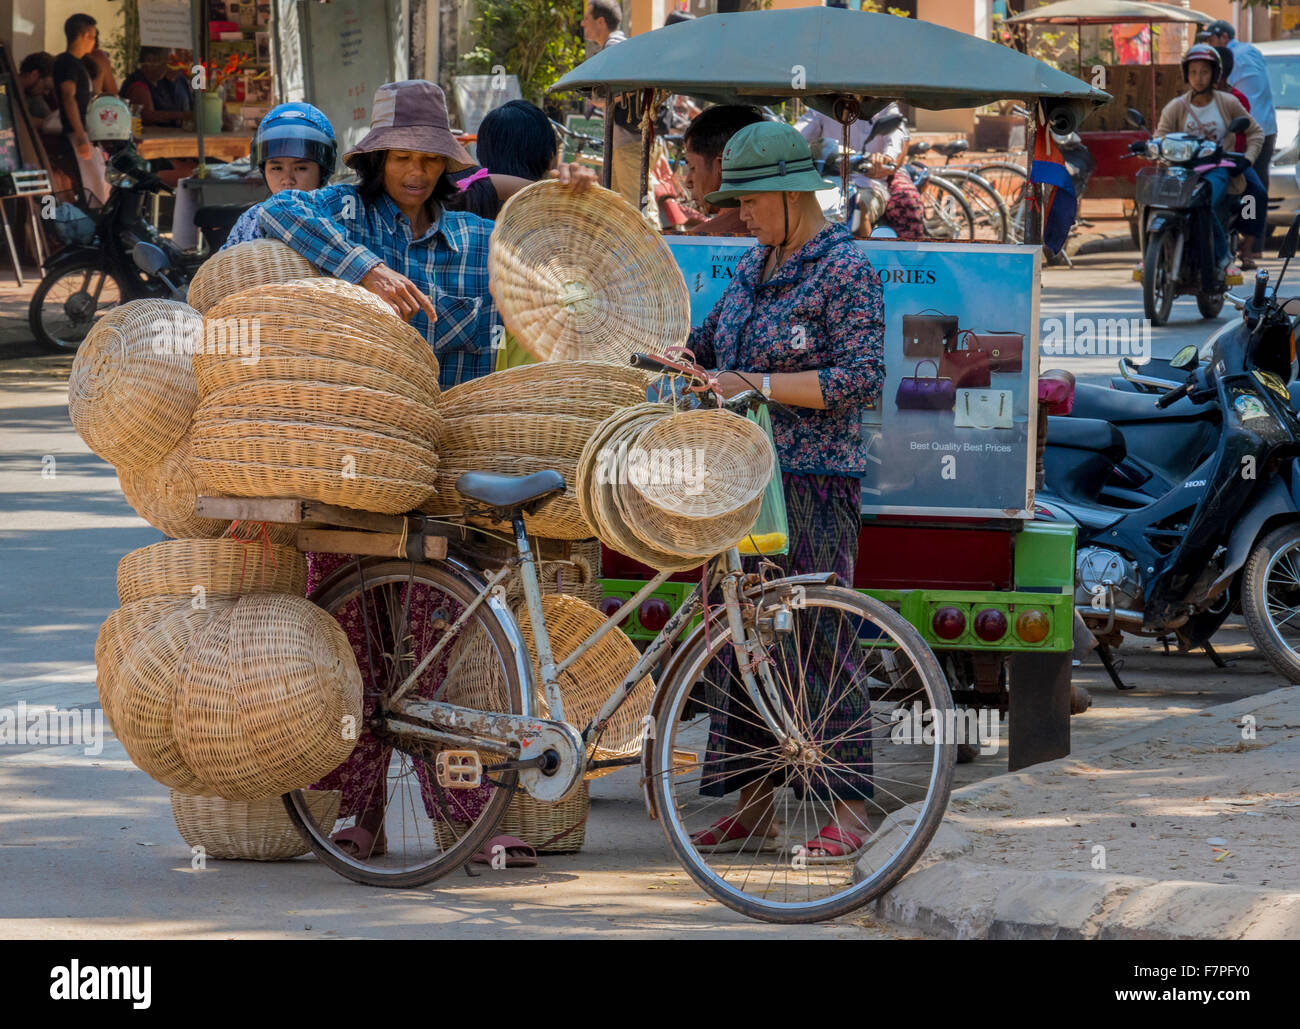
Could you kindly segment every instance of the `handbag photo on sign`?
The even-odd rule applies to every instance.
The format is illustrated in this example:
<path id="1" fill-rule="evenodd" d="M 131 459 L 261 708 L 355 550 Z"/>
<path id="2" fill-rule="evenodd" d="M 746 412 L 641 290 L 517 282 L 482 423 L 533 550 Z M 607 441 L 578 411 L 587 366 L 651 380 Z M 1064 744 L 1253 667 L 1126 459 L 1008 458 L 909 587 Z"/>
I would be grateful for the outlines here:
<path id="1" fill-rule="evenodd" d="M 962 389 L 957 392 L 955 409 L 954 426 L 960 428 L 993 429 L 1009 429 L 1013 427 L 1013 395 L 1011 390 L 989 389 Z"/>
<path id="2" fill-rule="evenodd" d="M 978 337 L 968 330 L 963 330 L 952 344 L 946 344 L 939 368 L 940 375 L 952 378 L 956 389 L 988 387 L 991 383 L 989 357 L 988 353 L 978 346 Z"/>
<path id="3" fill-rule="evenodd" d="M 989 367 L 992 372 L 1005 372 L 1018 373 L 1022 371 L 1023 363 L 1024 333 L 1015 332 L 988 331 L 980 333 L 971 332 L 968 346 L 978 347 L 988 355 Z"/>
<path id="4" fill-rule="evenodd" d="M 905 357 L 939 359 L 948 345 L 955 342 L 958 332 L 958 317 L 951 315 L 945 315 L 935 311 L 927 311 L 902 317 L 903 353 Z"/>
<path id="5" fill-rule="evenodd" d="M 923 360 L 917 364 L 912 376 L 905 376 L 900 380 L 896 395 L 896 408 L 902 410 L 948 411 L 953 409 L 956 397 L 955 387 L 951 379 L 938 376 L 938 364 L 932 360 Z M 935 369 L 935 376 L 923 376 L 919 374 L 924 365 L 932 365 Z"/>

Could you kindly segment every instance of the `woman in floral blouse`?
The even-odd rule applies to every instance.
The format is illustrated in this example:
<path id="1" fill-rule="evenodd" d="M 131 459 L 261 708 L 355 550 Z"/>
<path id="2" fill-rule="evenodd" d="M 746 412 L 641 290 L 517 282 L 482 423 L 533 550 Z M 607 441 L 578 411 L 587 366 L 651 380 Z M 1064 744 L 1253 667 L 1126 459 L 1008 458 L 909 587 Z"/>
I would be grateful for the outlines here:
<path id="1" fill-rule="evenodd" d="M 776 560 L 788 574 L 834 571 L 842 584 L 851 584 L 858 551 L 860 481 L 867 463 L 859 432 L 863 407 L 877 399 L 885 376 L 883 295 L 880 279 L 846 228 L 825 220 L 814 191 L 831 187 L 814 170 L 808 145 L 795 129 L 777 122 L 764 122 L 746 127 L 731 138 L 723 154 L 723 185 L 706 199 L 715 206 L 739 206 L 740 217 L 759 243 L 739 261 L 734 279 L 702 325 L 692 332 L 689 344 L 701 366 L 714 369 L 724 397 L 757 387 L 771 398 L 773 433 L 781 465 L 789 525 L 789 554 Z M 738 850 L 772 835 L 772 779 L 737 756 L 763 746 L 766 731 L 741 714 L 745 701 L 735 691 L 735 672 L 727 685 L 710 688 L 711 726 L 702 793 L 718 796 L 740 791 L 734 811 L 694 837 L 697 846 L 714 850 Z M 833 820 L 805 844 L 812 858 L 847 858 L 864 846 L 867 798 L 872 797 L 869 734 L 850 730 L 871 718 L 857 695 L 834 704 L 824 736 L 845 738 L 825 746 L 843 773 L 822 797 Z M 821 675 L 811 666 L 800 674 L 805 690 L 823 693 L 843 659 L 830 644 Z M 810 666 L 820 663 L 815 646 Z"/>

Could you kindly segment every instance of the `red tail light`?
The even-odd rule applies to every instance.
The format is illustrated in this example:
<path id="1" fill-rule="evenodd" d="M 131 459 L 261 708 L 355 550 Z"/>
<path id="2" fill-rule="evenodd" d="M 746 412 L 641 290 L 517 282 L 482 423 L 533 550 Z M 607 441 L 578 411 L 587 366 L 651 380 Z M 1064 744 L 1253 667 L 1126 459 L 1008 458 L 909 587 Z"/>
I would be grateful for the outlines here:
<path id="1" fill-rule="evenodd" d="M 655 632 L 660 631 L 670 618 L 671 612 L 668 604 L 661 599 L 651 597 L 641 604 L 638 613 L 639 622 L 643 628 Z"/>
<path id="2" fill-rule="evenodd" d="M 626 598 L 622 598 L 614 596 L 607 596 L 601 601 L 599 609 L 604 617 L 608 618 L 615 614 L 625 602 Z M 618 624 L 621 626 L 626 624 L 626 617 Z"/>
<path id="3" fill-rule="evenodd" d="M 935 611 L 932 620 L 932 628 L 935 635 L 942 639 L 950 640 L 959 638 L 965 630 L 966 620 L 964 612 L 954 607 L 945 607 Z"/>
<path id="4" fill-rule="evenodd" d="M 995 642 L 1002 639 L 1006 634 L 1008 625 L 1006 616 L 1001 611 L 994 609 L 985 609 L 977 614 L 974 621 L 974 630 L 976 635 L 985 642 Z"/>

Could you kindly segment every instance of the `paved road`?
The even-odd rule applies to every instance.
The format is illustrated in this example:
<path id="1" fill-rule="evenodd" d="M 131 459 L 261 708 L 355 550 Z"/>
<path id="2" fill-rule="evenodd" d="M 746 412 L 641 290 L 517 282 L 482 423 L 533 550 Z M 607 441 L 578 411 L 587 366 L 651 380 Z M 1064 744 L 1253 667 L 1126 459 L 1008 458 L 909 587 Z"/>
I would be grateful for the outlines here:
<path id="1" fill-rule="evenodd" d="M 273 865 L 218 862 L 196 871 L 172 823 L 166 790 L 133 768 L 112 738 L 92 757 L 73 747 L 0 747 L 0 877 L 8 887 L 0 904 L 0 934 L 45 937 L 177 935 L 186 937 L 359 936 L 635 935 L 652 932 L 707 936 L 897 937 L 899 932 L 860 918 L 794 931 L 752 923 L 705 900 L 672 861 L 658 826 L 644 819 L 634 775 L 622 772 L 596 782 L 587 848 L 578 856 L 547 858 L 541 868 L 444 879 L 436 888 L 411 892 L 370 890 L 342 881 L 309 859 Z M 99 624 L 116 604 L 115 569 L 121 554 L 162 538 L 126 506 L 111 468 L 90 454 L 73 432 L 66 416 L 67 358 L 0 360 L 0 678 L 0 708 L 25 703 L 96 708 L 92 649 Z M 1201 657 L 1165 657 L 1151 648 L 1132 648 L 1127 672 L 1139 689 L 1117 694 L 1095 667 L 1080 668 L 1077 679 L 1095 691 L 1095 708 L 1073 722 L 1079 745 L 1160 717 L 1221 702 L 1278 686 L 1237 631 L 1228 645 L 1239 666 L 1223 674 Z M 1134 254 L 1081 256 L 1074 270 L 1045 271 L 1041 317 L 1141 317 L 1140 293 L 1128 276 Z M 1187 342 L 1200 343 L 1214 327 L 1198 318 L 1192 301 L 1179 301 L 1173 324 L 1152 333 L 1153 353 L 1165 358 Z M 1116 359 L 1075 356 L 1052 361 L 1090 381 L 1105 382 Z M 1006 768 L 999 754 L 959 768 L 959 782 L 969 782 Z"/>

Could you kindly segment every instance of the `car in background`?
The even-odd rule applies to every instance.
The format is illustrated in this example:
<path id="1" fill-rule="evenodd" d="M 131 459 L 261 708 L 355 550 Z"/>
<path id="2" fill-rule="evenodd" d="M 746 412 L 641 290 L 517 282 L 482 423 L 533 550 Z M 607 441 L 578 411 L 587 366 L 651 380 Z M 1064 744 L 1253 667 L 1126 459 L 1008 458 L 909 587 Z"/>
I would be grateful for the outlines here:
<path id="1" fill-rule="evenodd" d="M 1255 43 L 1264 58 L 1276 113 L 1277 135 L 1274 153 L 1270 167 L 1268 214 L 1269 230 L 1289 225 L 1300 204 L 1300 182 L 1297 178 L 1298 160 L 1300 156 L 1300 38 Z"/>

